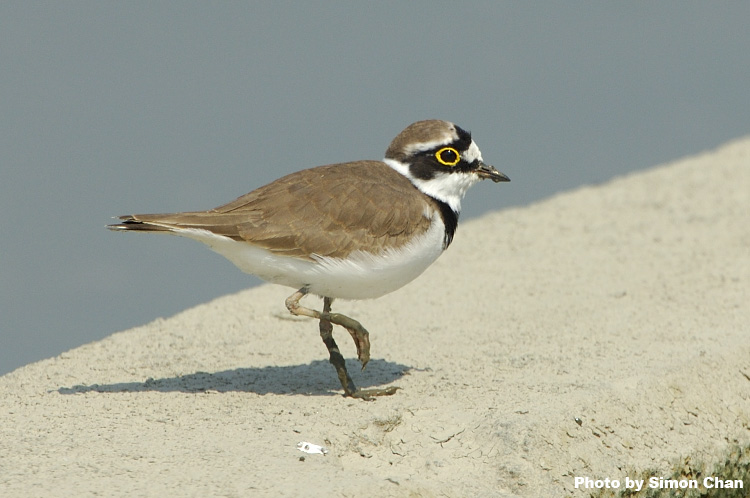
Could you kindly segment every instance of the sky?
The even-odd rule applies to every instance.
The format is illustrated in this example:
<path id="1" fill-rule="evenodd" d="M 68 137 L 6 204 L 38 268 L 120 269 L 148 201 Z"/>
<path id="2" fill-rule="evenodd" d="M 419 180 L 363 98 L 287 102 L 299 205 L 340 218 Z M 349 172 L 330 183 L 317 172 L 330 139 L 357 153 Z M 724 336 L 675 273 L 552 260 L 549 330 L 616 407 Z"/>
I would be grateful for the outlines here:
<path id="1" fill-rule="evenodd" d="M 321 164 L 382 158 L 390 140 L 411 122 L 430 118 L 447 119 L 472 132 L 485 160 L 512 178 L 509 184 L 482 183 L 472 188 L 463 204 L 462 221 L 511 206 L 524 206 L 578 186 L 594 184 L 702 151 L 750 134 L 750 29 L 750 3 L 682 1 L 642 2 L 395 2 L 159 2 L 137 1 L 1 2 L 0 11 L 0 373 L 225 295 L 260 283 L 202 245 L 176 237 L 114 233 L 103 228 L 115 215 L 210 209 L 288 173 Z M 711 173 L 706 171 L 706 188 L 711 188 Z"/>

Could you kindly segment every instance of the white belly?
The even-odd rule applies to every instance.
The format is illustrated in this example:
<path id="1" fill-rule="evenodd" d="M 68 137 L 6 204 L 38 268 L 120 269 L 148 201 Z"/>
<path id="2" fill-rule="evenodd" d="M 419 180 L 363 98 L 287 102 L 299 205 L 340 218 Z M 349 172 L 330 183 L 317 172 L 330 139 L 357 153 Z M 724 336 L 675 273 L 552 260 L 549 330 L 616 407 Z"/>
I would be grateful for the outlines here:
<path id="1" fill-rule="evenodd" d="M 244 272 L 255 275 L 266 281 L 299 289 L 306 286 L 311 294 L 342 299 L 366 299 L 379 297 L 398 289 L 419 276 L 443 251 L 444 225 L 437 211 L 433 216 L 431 227 L 426 233 L 397 249 L 389 250 L 381 254 L 373 254 L 361 251 L 350 254 L 346 259 L 314 256 L 314 262 L 291 257 L 276 255 L 267 250 L 204 230 L 194 229 L 178 229 L 170 232 L 177 235 L 188 237 L 206 244 L 213 250 L 227 258 Z"/>

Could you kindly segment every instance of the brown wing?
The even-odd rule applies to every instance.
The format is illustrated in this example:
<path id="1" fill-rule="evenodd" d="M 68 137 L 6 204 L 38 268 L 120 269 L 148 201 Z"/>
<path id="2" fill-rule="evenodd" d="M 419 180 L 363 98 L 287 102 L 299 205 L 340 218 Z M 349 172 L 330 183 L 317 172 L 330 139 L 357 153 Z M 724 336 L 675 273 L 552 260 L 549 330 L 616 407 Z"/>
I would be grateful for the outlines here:
<path id="1" fill-rule="evenodd" d="M 113 227 L 122 229 L 167 230 L 174 228 L 199 228 L 239 240 L 244 240 L 279 254 L 302 257 L 312 254 L 324 256 L 343 257 L 356 250 L 376 251 L 389 246 L 400 246 L 413 236 L 429 229 L 429 219 L 423 214 L 435 209 L 425 196 L 419 195 L 410 181 L 382 162 L 374 161 L 359 161 L 307 169 L 288 175 L 210 211 L 149 215 L 137 215 L 121 217 L 126 223 Z"/>

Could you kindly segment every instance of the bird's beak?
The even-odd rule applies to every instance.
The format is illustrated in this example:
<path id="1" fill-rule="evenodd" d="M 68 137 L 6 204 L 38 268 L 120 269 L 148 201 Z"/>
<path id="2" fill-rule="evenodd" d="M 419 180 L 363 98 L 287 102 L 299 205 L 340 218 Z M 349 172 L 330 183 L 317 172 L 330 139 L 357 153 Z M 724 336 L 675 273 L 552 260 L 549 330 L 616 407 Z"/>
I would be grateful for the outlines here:
<path id="1" fill-rule="evenodd" d="M 479 177 L 483 179 L 491 179 L 494 183 L 501 182 L 509 182 L 510 178 L 504 174 L 500 172 L 494 167 L 490 165 L 484 163 L 480 161 L 477 169 L 475 170 Z"/>

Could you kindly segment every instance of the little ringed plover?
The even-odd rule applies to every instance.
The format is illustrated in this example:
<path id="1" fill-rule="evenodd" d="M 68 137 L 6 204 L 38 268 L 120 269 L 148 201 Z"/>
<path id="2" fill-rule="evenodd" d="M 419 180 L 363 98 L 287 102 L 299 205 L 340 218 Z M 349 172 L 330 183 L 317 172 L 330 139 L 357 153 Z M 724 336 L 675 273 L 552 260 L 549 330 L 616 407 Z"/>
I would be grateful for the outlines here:
<path id="1" fill-rule="evenodd" d="M 378 297 L 400 288 L 420 275 L 450 245 L 456 230 L 462 199 L 468 188 L 483 179 L 506 183 L 510 178 L 484 162 L 480 151 L 469 132 L 447 121 L 427 120 L 411 124 L 392 141 L 382 161 L 365 160 L 317 167 L 292 173 L 214 209 L 170 214 L 143 214 L 120 216 L 121 223 L 107 226 L 112 230 L 166 233 L 187 237 L 203 243 L 228 259 L 243 271 L 257 276 L 266 281 L 297 289 L 285 302 L 291 314 L 317 318 L 321 335 L 346 395 L 366 399 L 376 396 L 393 394 L 397 388 L 360 390 L 356 388 L 346 369 L 344 360 L 332 336 L 332 324 L 343 326 L 352 336 L 363 369 L 370 358 L 369 333 L 359 322 L 344 315 L 330 312 L 333 299 L 365 299 Z M 319 311 L 302 306 L 299 301 L 309 293 L 323 297 L 323 310 Z"/>

